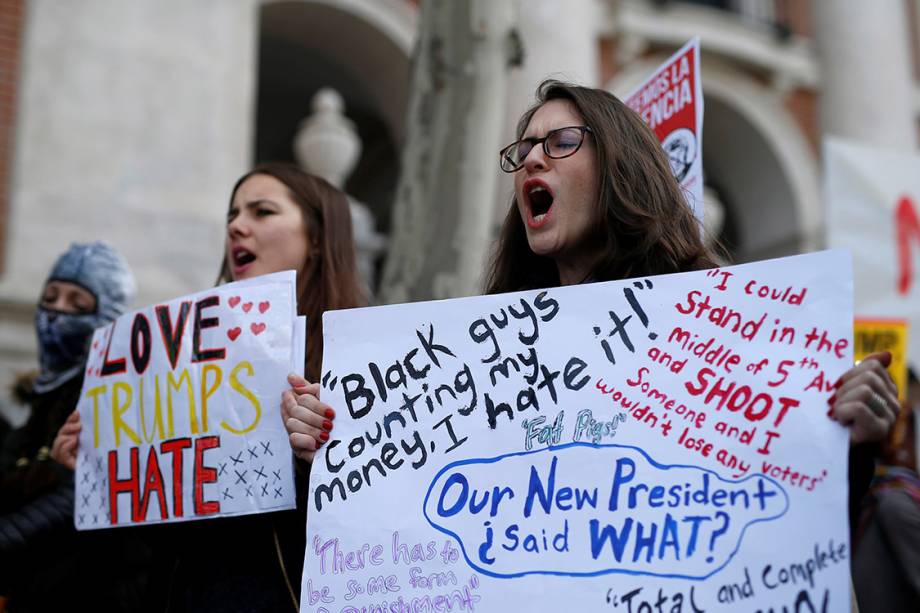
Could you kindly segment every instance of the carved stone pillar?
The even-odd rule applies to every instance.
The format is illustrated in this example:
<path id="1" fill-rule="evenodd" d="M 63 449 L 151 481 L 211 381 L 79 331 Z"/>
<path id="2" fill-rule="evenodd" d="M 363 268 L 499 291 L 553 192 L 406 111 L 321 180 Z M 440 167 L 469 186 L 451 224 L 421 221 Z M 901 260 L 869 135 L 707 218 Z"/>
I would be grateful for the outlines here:
<path id="1" fill-rule="evenodd" d="M 821 62 L 821 116 L 823 131 L 880 146 L 915 151 L 917 147 L 917 133 L 913 102 L 913 79 L 910 65 L 907 6 L 902 0 L 879 0 L 873 3 L 859 0 L 812 1 L 815 24 L 815 35 Z"/>

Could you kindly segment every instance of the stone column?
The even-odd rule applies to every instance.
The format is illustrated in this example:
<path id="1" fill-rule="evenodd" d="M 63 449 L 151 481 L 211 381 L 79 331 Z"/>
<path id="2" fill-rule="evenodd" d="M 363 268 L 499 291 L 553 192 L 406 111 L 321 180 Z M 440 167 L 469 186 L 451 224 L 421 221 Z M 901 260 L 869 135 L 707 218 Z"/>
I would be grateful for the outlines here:
<path id="1" fill-rule="evenodd" d="M 914 151 L 917 147 L 917 127 L 913 106 L 913 78 L 910 61 L 910 46 L 908 36 L 908 15 L 904 0 L 878 0 L 870 3 L 859 0 L 814 0 L 812 4 L 815 26 L 815 34 L 821 66 L 821 116 L 823 133 L 841 136 L 880 146 Z"/>
<path id="2" fill-rule="evenodd" d="M 507 105 L 510 123 L 509 129 L 513 132 L 517 118 L 532 102 L 536 86 L 547 77 L 551 77 L 588 86 L 598 86 L 600 77 L 598 59 L 598 35 L 603 9 L 597 0 L 569 0 L 565 2 L 554 0 L 527 0 L 516 3 L 516 23 L 522 47 L 522 64 L 510 74 Z"/>

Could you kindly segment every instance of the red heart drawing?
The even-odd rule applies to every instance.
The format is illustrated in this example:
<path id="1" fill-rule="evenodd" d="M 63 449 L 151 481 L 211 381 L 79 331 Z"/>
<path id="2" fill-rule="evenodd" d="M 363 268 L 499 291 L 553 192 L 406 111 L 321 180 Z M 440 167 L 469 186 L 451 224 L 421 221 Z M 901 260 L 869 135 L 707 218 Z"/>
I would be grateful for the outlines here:
<path id="1" fill-rule="evenodd" d="M 235 341 L 237 337 L 241 334 L 241 327 L 235 327 L 227 330 L 227 334 L 231 341 Z"/>
<path id="2" fill-rule="evenodd" d="M 93 367 L 91 365 L 87 370 L 87 376 L 91 376 L 93 371 Z"/>
<path id="3" fill-rule="evenodd" d="M 253 334 L 258 335 L 263 332 L 266 328 L 266 323 L 252 323 L 250 327 Z"/>
<path id="4" fill-rule="evenodd" d="M 234 296 L 230 298 L 229 297 L 228 303 L 230 307 L 230 308 L 234 308 L 241 300 L 242 299 L 238 296 Z"/>
<path id="5" fill-rule="evenodd" d="M 252 309 L 253 304 L 252 302 L 248 302 L 242 305 L 242 310 L 247 313 Z"/>
<path id="6" fill-rule="evenodd" d="M 92 346 L 93 349 L 96 349 L 98 346 L 98 341 L 95 341 Z"/>
<path id="7" fill-rule="evenodd" d="M 270 302 L 268 301 L 264 301 L 259 303 L 258 308 L 260 313 L 265 313 L 270 307 Z"/>

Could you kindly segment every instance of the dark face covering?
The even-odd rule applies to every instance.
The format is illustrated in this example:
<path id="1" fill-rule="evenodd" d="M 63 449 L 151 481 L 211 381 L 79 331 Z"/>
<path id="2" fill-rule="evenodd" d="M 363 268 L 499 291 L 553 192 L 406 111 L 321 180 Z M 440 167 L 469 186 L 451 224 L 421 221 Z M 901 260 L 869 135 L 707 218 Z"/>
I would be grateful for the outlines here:
<path id="1" fill-rule="evenodd" d="M 35 382 L 35 390 L 40 394 L 56 388 L 82 371 L 94 330 L 111 322 L 123 313 L 134 294 L 134 280 L 123 259 L 114 249 L 105 243 L 98 242 L 85 245 L 74 245 L 58 259 L 47 281 L 62 281 L 76 284 L 87 290 L 96 299 L 96 308 L 94 313 L 66 313 L 38 306 L 35 323 L 39 346 L 40 373 Z"/>
<path id="2" fill-rule="evenodd" d="M 82 365 L 88 352 L 89 343 L 95 328 L 107 322 L 99 320 L 98 314 L 66 313 L 39 307 L 36 313 L 35 323 L 39 346 L 39 359 L 42 373 L 62 373 Z"/>

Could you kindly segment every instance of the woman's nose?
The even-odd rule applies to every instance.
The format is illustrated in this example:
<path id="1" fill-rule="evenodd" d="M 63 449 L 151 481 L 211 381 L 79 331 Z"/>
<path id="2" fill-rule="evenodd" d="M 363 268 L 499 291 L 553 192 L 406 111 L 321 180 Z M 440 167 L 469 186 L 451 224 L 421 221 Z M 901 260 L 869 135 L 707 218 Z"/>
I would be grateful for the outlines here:
<path id="1" fill-rule="evenodd" d="M 50 306 L 53 311 L 62 312 L 71 312 L 73 309 L 71 305 L 66 296 L 62 295 L 58 295 Z"/>
<path id="2" fill-rule="evenodd" d="M 233 218 L 227 225 L 228 235 L 232 237 L 245 236 L 249 230 L 248 224 L 244 218 L 244 215 L 240 214 Z"/>
<path id="3" fill-rule="evenodd" d="M 541 143 L 532 147 L 525 157 L 523 167 L 529 172 L 545 170 L 547 166 L 545 152 Z"/>

